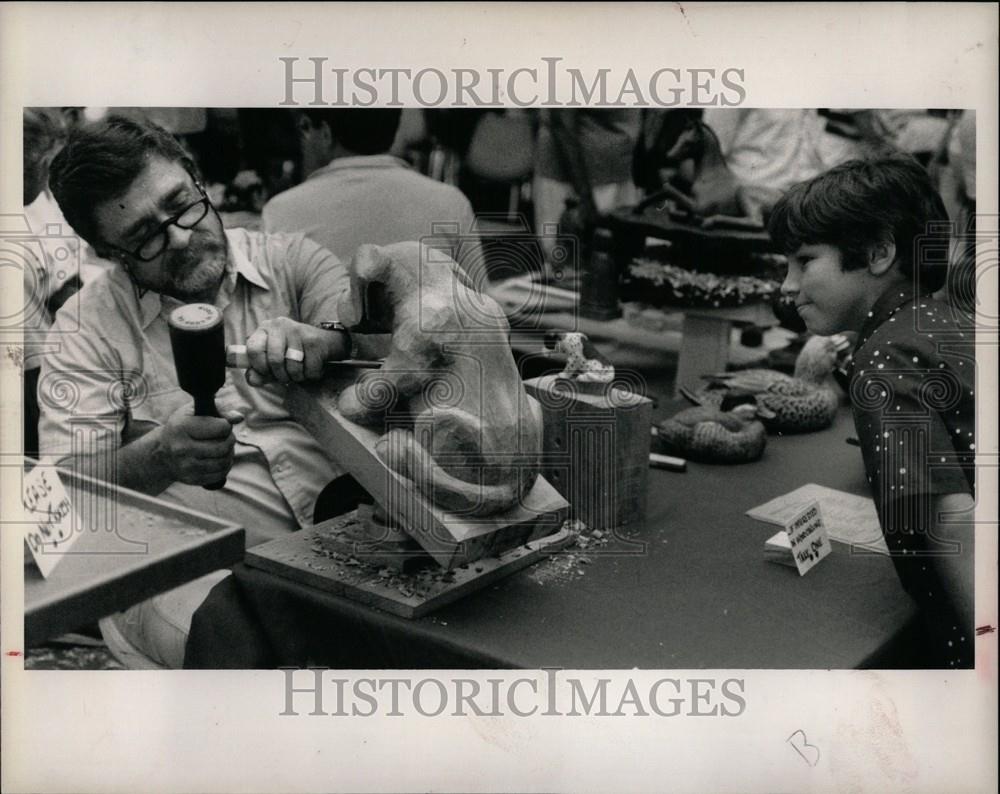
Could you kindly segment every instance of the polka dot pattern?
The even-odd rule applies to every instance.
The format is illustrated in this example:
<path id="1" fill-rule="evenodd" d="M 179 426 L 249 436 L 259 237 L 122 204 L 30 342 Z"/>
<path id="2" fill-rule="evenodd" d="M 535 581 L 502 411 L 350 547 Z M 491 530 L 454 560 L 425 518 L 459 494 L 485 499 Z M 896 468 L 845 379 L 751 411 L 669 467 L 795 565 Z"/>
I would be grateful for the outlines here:
<path id="1" fill-rule="evenodd" d="M 933 498 L 944 494 L 973 492 L 976 432 L 974 392 L 975 364 L 973 347 L 957 327 L 947 305 L 904 289 L 885 294 L 878 300 L 859 333 L 849 372 L 855 425 L 872 494 L 900 580 L 928 616 L 952 615 L 950 603 L 933 565 L 927 565 L 936 552 L 927 530 L 933 527 Z M 972 649 L 962 636 L 967 632 L 950 618 L 931 619 L 940 625 L 933 632 L 940 656 L 952 666 L 969 666 Z M 855 400 L 854 396 L 868 393 L 876 382 L 881 400 Z"/>

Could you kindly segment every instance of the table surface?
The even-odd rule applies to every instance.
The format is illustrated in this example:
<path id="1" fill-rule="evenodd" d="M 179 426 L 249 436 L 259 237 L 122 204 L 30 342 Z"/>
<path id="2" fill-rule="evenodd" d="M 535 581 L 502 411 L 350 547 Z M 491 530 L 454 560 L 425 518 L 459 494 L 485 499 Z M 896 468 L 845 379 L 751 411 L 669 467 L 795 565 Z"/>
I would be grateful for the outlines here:
<path id="1" fill-rule="evenodd" d="M 48 638 L 78 628 L 243 558 L 244 529 L 136 492 L 97 485 L 93 481 L 60 471 L 60 476 L 71 499 L 80 524 L 78 539 L 45 579 L 33 563 L 24 565 L 25 647 L 31 647 Z"/>
<path id="2" fill-rule="evenodd" d="M 626 554 L 617 540 L 599 551 L 586 551 L 587 563 L 557 557 L 508 578 L 424 618 L 411 621 L 320 592 L 275 575 L 243 566 L 236 567 L 238 586 L 253 606 L 281 663 L 390 668 L 483 667 L 616 669 L 755 668 L 855 668 L 872 663 L 912 620 L 916 610 L 898 582 L 891 560 L 886 556 L 854 554 L 837 542 L 831 555 L 802 578 L 791 568 L 765 560 L 763 545 L 777 528 L 745 517 L 745 511 L 810 481 L 861 495 L 867 491 L 859 449 L 846 443 L 854 428 L 846 409 L 831 429 L 810 435 L 772 437 L 761 461 L 741 466 L 689 465 L 687 474 L 651 470 L 647 522 L 633 537 L 643 545 Z"/>

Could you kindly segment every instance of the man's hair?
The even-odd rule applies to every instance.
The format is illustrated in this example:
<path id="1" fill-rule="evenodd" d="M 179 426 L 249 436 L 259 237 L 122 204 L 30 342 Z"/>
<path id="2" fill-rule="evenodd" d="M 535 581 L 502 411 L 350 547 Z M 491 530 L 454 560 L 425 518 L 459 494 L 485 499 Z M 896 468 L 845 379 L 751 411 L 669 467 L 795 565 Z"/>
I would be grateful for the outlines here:
<path id="1" fill-rule="evenodd" d="M 302 111 L 314 127 L 326 122 L 330 128 L 333 138 L 345 148 L 362 155 L 382 154 L 390 150 L 400 123 L 402 110 L 398 108 L 376 108 L 354 109 L 306 109 Z"/>
<path id="2" fill-rule="evenodd" d="M 914 158 L 903 155 L 892 155 L 866 160 L 853 160 L 839 165 L 812 179 L 793 186 L 776 204 L 769 219 L 768 228 L 773 241 L 784 253 L 792 253 L 802 245 L 827 244 L 839 249 L 844 271 L 865 268 L 870 247 L 891 238 L 894 243 L 901 272 L 909 278 L 914 278 L 914 264 L 917 259 L 919 284 L 922 291 L 933 291 L 944 285 L 947 274 L 947 264 L 938 257 L 929 257 L 918 250 L 920 236 L 931 234 L 935 236 L 935 250 L 947 242 L 947 211 L 927 172 Z"/>
<path id="3" fill-rule="evenodd" d="M 29 205 L 46 187 L 50 160 L 66 140 L 67 134 L 65 124 L 58 112 L 40 108 L 25 108 L 23 116 L 23 205 Z"/>
<path id="4" fill-rule="evenodd" d="M 100 204 L 122 195 L 145 168 L 153 155 L 174 162 L 178 162 L 197 180 L 197 170 L 190 156 L 170 133 L 155 124 L 116 116 L 112 116 L 75 130 L 64 147 L 52 162 L 49 177 L 51 189 L 66 219 L 76 232 L 94 247 L 100 249 L 103 243 L 98 232 L 93 210 Z"/>

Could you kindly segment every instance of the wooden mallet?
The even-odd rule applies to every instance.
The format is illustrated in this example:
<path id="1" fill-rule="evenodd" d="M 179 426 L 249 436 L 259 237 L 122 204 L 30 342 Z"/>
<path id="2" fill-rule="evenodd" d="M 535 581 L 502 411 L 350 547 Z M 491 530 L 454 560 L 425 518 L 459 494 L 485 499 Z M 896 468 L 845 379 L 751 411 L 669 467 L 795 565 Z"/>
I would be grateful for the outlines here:
<path id="1" fill-rule="evenodd" d="M 222 312 L 210 304 L 195 303 L 182 306 L 171 312 L 168 321 L 171 344 L 180 387 L 194 398 L 195 416 L 220 417 L 215 402 L 215 393 L 225 384 L 226 370 L 226 350 Z M 218 490 L 225 486 L 226 479 L 202 486 L 209 490 Z"/>

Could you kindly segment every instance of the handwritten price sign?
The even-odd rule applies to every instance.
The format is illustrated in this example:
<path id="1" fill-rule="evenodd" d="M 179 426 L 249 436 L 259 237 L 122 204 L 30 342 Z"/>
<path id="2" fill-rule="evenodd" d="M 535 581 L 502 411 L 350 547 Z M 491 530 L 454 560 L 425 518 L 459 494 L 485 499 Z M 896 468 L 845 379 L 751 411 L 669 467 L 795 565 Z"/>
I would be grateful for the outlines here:
<path id="1" fill-rule="evenodd" d="M 38 465 L 24 477 L 22 499 L 28 518 L 25 530 L 25 541 L 43 577 L 47 577 L 78 538 L 73 529 L 74 522 L 71 502 L 56 472 Z"/>
<path id="2" fill-rule="evenodd" d="M 795 563 L 800 575 L 804 574 L 831 552 L 832 548 L 823 522 L 818 502 L 814 501 L 799 512 L 785 525 Z"/>

